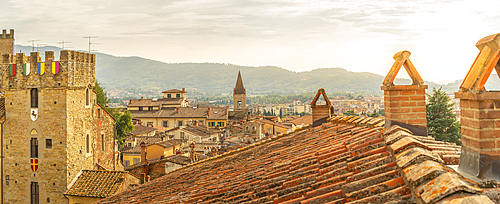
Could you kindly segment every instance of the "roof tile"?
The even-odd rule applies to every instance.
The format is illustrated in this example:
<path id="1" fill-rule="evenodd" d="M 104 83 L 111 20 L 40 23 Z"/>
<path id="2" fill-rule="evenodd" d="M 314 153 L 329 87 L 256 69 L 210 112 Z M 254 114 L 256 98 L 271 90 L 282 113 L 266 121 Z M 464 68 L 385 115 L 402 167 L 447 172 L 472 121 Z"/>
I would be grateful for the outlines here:
<path id="1" fill-rule="evenodd" d="M 469 183 L 465 182 L 462 176 L 453 172 L 448 172 L 441 175 L 433 179 L 424 185 L 419 186 L 416 190 L 416 195 L 422 199 L 426 203 L 434 203 L 447 196 L 459 191 L 463 191 L 471 193 L 482 193 L 483 191 L 482 189 L 469 185 Z M 434 185 L 439 184 L 441 185 Z"/>
<path id="2" fill-rule="evenodd" d="M 404 169 L 409 166 L 415 164 L 420 163 L 427 160 L 432 160 L 442 164 L 443 163 L 444 163 L 440 158 L 434 155 L 430 152 L 418 147 L 417 147 L 405 151 L 396 156 L 396 162 L 399 167 L 403 169 Z"/>

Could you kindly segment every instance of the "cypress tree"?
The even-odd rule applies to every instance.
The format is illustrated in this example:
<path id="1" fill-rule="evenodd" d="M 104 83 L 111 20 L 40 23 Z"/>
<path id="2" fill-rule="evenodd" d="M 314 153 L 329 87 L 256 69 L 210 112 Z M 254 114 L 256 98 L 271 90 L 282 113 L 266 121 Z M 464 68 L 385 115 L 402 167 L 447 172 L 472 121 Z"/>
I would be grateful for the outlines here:
<path id="1" fill-rule="evenodd" d="M 442 86 L 438 89 L 433 88 L 433 92 L 432 95 L 427 94 L 428 98 L 428 104 L 426 104 L 427 124 L 428 134 L 436 139 L 436 140 L 454 143 L 461 146 L 461 142 L 459 140 L 461 137 L 461 127 L 460 123 L 456 120 L 456 116 L 453 112 L 453 108 L 454 104 L 450 102 L 451 100 L 442 89 Z"/>

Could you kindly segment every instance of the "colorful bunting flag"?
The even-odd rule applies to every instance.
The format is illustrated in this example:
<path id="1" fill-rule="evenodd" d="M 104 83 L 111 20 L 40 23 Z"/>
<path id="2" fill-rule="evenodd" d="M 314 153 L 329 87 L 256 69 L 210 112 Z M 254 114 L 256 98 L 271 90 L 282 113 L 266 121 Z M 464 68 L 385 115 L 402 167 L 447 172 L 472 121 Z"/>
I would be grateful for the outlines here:
<path id="1" fill-rule="evenodd" d="M 11 76 L 15 76 L 16 72 L 16 64 L 10 64 L 9 67 L 9 73 Z"/>
<path id="2" fill-rule="evenodd" d="M 59 62 L 52 62 L 52 72 L 53 74 L 57 74 L 59 71 Z"/>
<path id="3" fill-rule="evenodd" d="M 40 62 L 39 64 L 38 62 L 38 71 L 39 75 L 43 75 L 45 71 L 45 63 L 44 62 Z"/>
<path id="4" fill-rule="evenodd" d="M 29 75 L 30 71 L 30 63 L 24 63 L 23 66 L 23 71 L 24 75 L 27 75 L 25 76 Z"/>

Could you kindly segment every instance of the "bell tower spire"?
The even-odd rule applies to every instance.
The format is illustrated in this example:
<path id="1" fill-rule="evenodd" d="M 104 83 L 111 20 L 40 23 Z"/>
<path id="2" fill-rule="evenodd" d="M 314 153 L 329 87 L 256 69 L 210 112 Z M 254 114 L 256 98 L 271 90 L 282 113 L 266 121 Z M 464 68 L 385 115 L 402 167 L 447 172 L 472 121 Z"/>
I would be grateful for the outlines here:
<path id="1" fill-rule="evenodd" d="M 241 73 L 239 70 L 237 80 L 235 87 L 233 91 L 233 95 L 234 111 L 246 110 L 246 91 L 244 87 L 241 75 Z"/>

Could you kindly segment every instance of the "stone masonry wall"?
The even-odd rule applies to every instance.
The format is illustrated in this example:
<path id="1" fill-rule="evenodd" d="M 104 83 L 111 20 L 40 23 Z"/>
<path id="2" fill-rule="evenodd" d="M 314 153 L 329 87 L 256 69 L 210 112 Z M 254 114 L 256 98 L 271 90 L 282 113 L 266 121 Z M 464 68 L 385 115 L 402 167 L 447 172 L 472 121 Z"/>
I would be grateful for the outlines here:
<path id="1" fill-rule="evenodd" d="M 28 203 L 31 182 L 38 182 L 40 189 L 40 199 L 45 201 L 48 197 L 52 202 L 59 203 L 67 202 L 67 199 L 60 193 L 65 191 L 67 186 L 66 173 L 66 160 L 64 156 L 59 155 L 66 155 L 66 122 L 65 118 L 66 112 L 64 109 L 66 98 L 65 90 L 57 89 L 41 89 L 39 92 L 39 97 L 38 120 L 32 121 L 30 117 L 30 91 L 27 89 L 17 89 L 15 90 L 6 90 L 6 113 L 7 118 L 5 126 L 4 138 L 5 146 L 5 175 L 9 175 L 9 185 L 5 185 L 5 192 L 10 192 L 4 196 L 7 203 Z M 35 173 L 31 169 L 30 141 L 32 137 L 38 140 L 38 169 Z M 46 147 L 46 139 L 52 139 L 52 148 Z"/>
<path id="2" fill-rule="evenodd" d="M 111 138 L 114 122 L 105 117 L 101 121 L 99 129 L 93 114 L 95 95 L 91 90 L 95 82 L 95 55 L 71 51 L 61 51 L 60 69 L 58 74 L 51 73 L 51 63 L 55 60 L 53 52 L 45 52 L 45 74 L 39 75 L 37 65 L 41 60 L 38 52 L 33 52 L 29 58 L 21 54 L 13 55 L 7 54 L 2 56 L 0 63 L 1 69 L 6 69 L 9 64 L 17 63 L 17 72 L 15 76 L 10 76 L 9 72 L 2 73 L 2 84 L 5 91 L 6 109 L 6 120 L 4 129 L 5 167 L 5 175 L 9 177 L 9 186 L 4 181 L 5 191 L 5 202 L 10 203 L 30 203 L 30 182 L 38 182 L 40 202 L 46 202 L 49 198 L 51 203 L 68 203 L 68 199 L 63 196 L 67 186 L 82 169 L 93 169 L 99 159 L 103 161 L 113 156 L 114 148 L 114 139 Z M 38 139 L 38 169 L 35 173 L 31 170 L 30 157 L 30 141 L 33 137 Z M 38 89 L 38 118 L 33 122 L 30 117 L 32 109 L 30 91 L 34 88 Z M 97 129 L 107 135 L 106 151 L 99 153 L 95 158 L 96 148 L 100 146 L 100 135 Z M 27 62 L 31 64 L 30 72 L 27 77 L 22 71 L 22 64 Z M 86 135 L 89 135 L 89 144 L 90 153 L 86 153 Z M 86 105 L 86 89 L 90 91 L 90 104 Z M 46 139 L 52 139 L 52 148 L 46 147 Z M 104 162 L 107 167 L 112 167 L 108 163 Z"/>
<path id="3" fill-rule="evenodd" d="M 94 102 L 94 109 L 95 129 L 94 134 L 97 138 L 94 138 L 95 147 L 95 151 L 93 155 L 96 159 L 96 163 L 100 164 L 108 170 L 116 170 L 116 160 L 114 152 L 115 147 L 114 134 L 114 125 L 115 121 L 113 117 L 108 113 L 100 106 Z M 102 136 L 104 136 L 104 141 L 102 140 Z"/>
<path id="4" fill-rule="evenodd" d="M 242 94 L 235 94 L 233 95 L 234 111 L 235 111 L 239 110 L 238 108 L 238 101 L 241 101 L 242 105 L 241 104 L 242 109 L 240 109 L 240 110 L 244 110 L 246 107 L 246 95 Z"/>
<path id="5" fill-rule="evenodd" d="M 0 56 L 4 54 L 14 54 L 14 30 L 12 29 L 11 28 L 10 33 L 7 33 L 6 29 L 2 30 L 2 34 L 0 36 Z"/>

